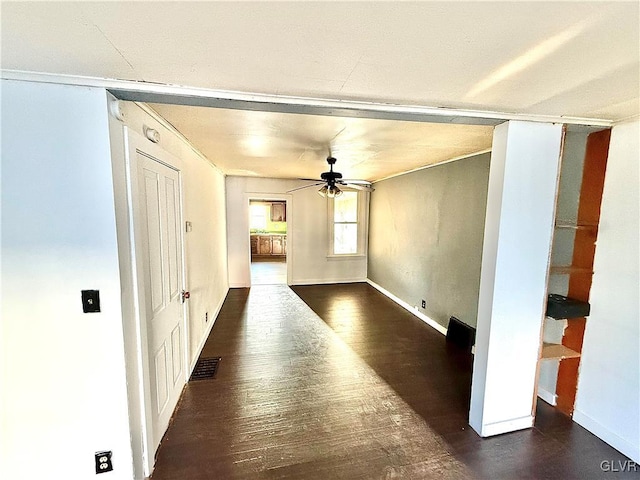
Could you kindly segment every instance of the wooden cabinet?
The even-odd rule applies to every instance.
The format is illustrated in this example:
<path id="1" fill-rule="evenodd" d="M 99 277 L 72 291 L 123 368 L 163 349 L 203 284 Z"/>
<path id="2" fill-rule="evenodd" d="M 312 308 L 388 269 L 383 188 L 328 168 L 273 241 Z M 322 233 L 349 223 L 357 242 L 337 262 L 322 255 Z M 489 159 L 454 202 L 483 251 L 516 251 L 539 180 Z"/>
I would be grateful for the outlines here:
<path id="1" fill-rule="evenodd" d="M 286 203 L 282 202 L 272 203 L 270 210 L 270 218 L 272 222 L 282 222 L 286 221 Z"/>
<path id="2" fill-rule="evenodd" d="M 258 255 L 271 255 L 272 251 L 272 240 L 270 236 L 258 236 Z"/>
<path id="3" fill-rule="evenodd" d="M 272 255 L 283 255 L 284 253 L 284 245 L 283 236 L 273 236 L 272 239 L 272 249 L 271 251 Z"/>
<path id="4" fill-rule="evenodd" d="M 267 235 L 253 234 L 250 236 L 251 252 L 251 256 L 286 256 L 286 234 L 280 235 L 275 234 Z"/>

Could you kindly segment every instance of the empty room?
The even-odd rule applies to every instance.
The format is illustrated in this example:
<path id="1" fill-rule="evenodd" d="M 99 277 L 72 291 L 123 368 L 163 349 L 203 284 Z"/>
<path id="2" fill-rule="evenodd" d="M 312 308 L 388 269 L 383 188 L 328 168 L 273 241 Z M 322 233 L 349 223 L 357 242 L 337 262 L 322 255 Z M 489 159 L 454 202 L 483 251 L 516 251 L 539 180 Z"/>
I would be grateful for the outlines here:
<path id="1" fill-rule="evenodd" d="M 640 478 L 640 171 L 640 9 L 636 2 L 1 2 L 2 311 L 2 439 L 1 478 L 123 479 L 540 479 Z"/>

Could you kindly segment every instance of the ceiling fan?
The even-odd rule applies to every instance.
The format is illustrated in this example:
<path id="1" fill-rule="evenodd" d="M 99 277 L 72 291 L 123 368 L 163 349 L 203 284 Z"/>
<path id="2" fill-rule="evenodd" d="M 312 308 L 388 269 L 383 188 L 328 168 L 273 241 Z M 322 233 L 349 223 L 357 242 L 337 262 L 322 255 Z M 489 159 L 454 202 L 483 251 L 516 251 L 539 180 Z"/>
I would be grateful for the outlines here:
<path id="1" fill-rule="evenodd" d="M 342 195 L 343 191 L 339 186 L 346 187 L 352 189 L 366 191 L 375 191 L 370 182 L 362 180 L 343 180 L 341 172 L 333 172 L 333 166 L 337 161 L 335 157 L 329 155 L 326 160 L 330 167 L 329 172 L 324 172 L 320 175 L 321 179 L 300 179 L 303 180 L 314 181 L 315 183 L 296 188 L 288 191 L 287 193 L 320 185 L 323 185 L 317 193 L 324 197 L 333 198 Z"/>

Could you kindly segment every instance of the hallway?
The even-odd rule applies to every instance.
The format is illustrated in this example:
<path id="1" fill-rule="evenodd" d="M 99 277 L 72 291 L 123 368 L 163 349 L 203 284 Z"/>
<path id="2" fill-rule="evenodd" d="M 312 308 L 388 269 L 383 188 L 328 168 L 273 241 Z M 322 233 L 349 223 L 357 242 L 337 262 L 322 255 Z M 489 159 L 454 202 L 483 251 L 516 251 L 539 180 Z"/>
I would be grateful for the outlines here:
<path id="1" fill-rule="evenodd" d="M 439 479 L 538 478 L 602 478 L 601 461 L 626 460 L 626 458 L 540 400 L 536 428 L 481 440 L 467 424 L 472 359 L 468 354 L 447 346 L 444 337 L 366 284 L 353 284 L 293 287 L 279 285 L 230 290 L 201 356 L 222 356 L 216 379 L 189 382 L 158 454 L 153 480 L 186 479 L 348 479 L 435 478 Z M 640 478 L 639 473 L 606 473 L 607 478 Z"/>

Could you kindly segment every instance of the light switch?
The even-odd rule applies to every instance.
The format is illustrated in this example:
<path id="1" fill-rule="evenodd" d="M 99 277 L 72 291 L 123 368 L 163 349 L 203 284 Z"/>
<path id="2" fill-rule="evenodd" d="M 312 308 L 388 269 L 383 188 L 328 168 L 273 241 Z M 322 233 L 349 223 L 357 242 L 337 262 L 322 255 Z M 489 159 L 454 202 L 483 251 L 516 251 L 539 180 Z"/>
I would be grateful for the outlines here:
<path id="1" fill-rule="evenodd" d="M 89 313 L 100 312 L 100 299 L 98 290 L 82 290 L 82 297 L 83 313 Z"/>

